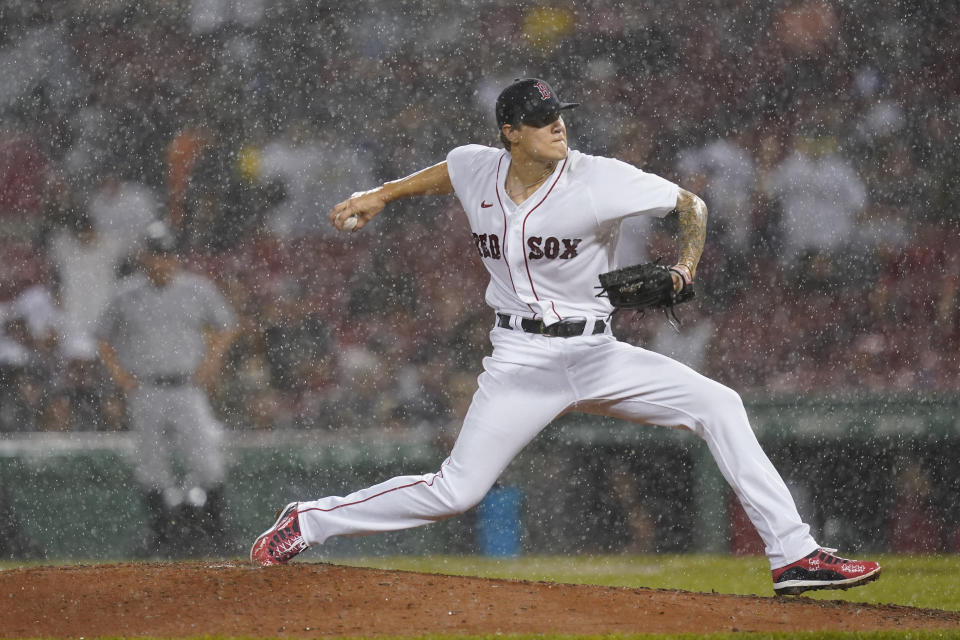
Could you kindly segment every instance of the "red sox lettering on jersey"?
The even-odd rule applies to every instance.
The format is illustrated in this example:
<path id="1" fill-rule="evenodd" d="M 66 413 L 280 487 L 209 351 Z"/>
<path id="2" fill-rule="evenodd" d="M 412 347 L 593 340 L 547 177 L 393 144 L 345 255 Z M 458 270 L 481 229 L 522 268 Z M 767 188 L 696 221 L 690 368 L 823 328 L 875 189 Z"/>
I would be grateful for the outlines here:
<path id="1" fill-rule="evenodd" d="M 629 215 L 667 215 L 676 205 L 678 188 L 675 184 L 614 159 L 592 156 L 572 150 L 531 198 L 518 205 L 506 194 L 504 183 L 511 158 L 508 151 L 476 145 L 468 145 L 452 150 L 446 159 L 449 175 L 470 223 L 475 247 L 491 277 L 485 301 L 499 311 L 543 320 L 549 325 L 567 317 L 606 316 L 613 310 L 605 298 L 596 298 L 596 274 L 610 270 L 621 220 Z"/>
<path id="2" fill-rule="evenodd" d="M 577 247 L 583 239 L 579 238 L 572 239 L 568 238 L 559 239 L 552 236 L 545 238 L 538 236 L 530 236 L 526 242 L 528 250 L 527 258 L 531 260 L 542 259 L 570 259 L 577 256 Z M 496 233 L 484 234 L 472 233 L 480 258 L 491 258 L 497 260 L 501 259 L 500 239 Z"/>

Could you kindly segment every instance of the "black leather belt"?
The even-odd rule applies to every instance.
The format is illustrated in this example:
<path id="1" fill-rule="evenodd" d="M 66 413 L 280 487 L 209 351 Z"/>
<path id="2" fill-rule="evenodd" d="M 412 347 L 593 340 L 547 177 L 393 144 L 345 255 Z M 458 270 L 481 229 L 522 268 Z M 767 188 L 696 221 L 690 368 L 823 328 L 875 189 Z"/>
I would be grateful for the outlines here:
<path id="1" fill-rule="evenodd" d="M 584 335 L 584 330 L 587 324 L 585 320 L 571 321 L 561 321 L 548 326 L 541 321 L 521 317 L 520 326 L 524 332 L 553 337 L 574 337 Z M 497 313 L 497 326 L 501 328 L 510 329 L 514 328 L 511 323 L 511 316 L 507 314 Z M 606 322 L 601 319 L 596 319 L 593 330 L 592 335 L 603 334 L 606 329 Z"/>
<path id="2" fill-rule="evenodd" d="M 191 383 L 191 375 L 187 374 L 170 374 L 166 375 L 161 375 L 148 378 L 148 383 L 157 387 L 172 387 L 185 386 Z"/>

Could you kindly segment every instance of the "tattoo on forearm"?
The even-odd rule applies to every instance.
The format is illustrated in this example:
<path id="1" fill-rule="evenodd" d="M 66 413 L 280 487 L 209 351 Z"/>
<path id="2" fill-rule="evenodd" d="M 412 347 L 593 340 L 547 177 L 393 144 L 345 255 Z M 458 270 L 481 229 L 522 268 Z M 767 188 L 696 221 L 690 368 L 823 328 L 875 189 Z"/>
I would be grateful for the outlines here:
<path id="1" fill-rule="evenodd" d="M 680 258 L 678 262 L 687 266 L 691 274 L 694 274 L 702 253 L 705 241 L 706 233 L 707 209 L 705 204 L 701 199 L 691 192 L 681 189 L 677 204 L 677 210 L 679 226 Z"/>

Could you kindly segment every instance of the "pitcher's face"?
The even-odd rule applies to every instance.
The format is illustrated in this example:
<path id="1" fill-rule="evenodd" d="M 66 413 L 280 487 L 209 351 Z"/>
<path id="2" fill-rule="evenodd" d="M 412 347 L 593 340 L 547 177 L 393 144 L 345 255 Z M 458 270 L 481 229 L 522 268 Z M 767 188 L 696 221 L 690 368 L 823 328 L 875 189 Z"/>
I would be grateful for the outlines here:
<path id="1" fill-rule="evenodd" d="M 557 113 L 546 122 L 527 122 L 511 129 L 517 136 L 515 141 L 511 140 L 511 152 L 515 155 L 519 152 L 528 156 L 532 159 L 543 162 L 554 162 L 564 159 L 568 152 L 566 127 L 562 117 Z"/>

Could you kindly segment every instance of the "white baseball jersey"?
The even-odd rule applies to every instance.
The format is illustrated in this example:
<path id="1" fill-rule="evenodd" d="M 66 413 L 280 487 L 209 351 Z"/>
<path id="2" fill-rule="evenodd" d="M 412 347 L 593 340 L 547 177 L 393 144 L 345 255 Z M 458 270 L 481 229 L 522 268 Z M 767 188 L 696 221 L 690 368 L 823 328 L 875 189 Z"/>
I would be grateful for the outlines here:
<path id="1" fill-rule="evenodd" d="M 206 352 L 205 330 L 210 329 L 225 330 L 235 325 L 235 317 L 226 300 L 214 284 L 204 276 L 186 271 L 178 271 L 168 285 L 161 287 L 154 286 L 143 274 L 137 274 L 126 280 L 103 313 L 99 321 L 97 336 L 113 345 L 121 363 L 127 371 L 142 379 L 160 375 L 191 375 L 204 359 Z"/>
<path id="2" fill-rule="evenodd" d="M 608 316 L 613 309 L 606 298 L 597 298 L 598 274 L 611 270 L 622 218 L 633 215 L 664 216 L 675 208 L 679 190 L 678 185 L 618 160 L 571 151 L 539 189 L 519 206 L 506 193 L 504 185 L 511 158 L 507 150 L 469 144 L 452 150 L 447 157 L 447 169 L 456 193 L 468 217 L 477 250 L 491 276 L 485 302 L 498 311 L 541 319 L 548 325 L 571 317 Z"/>

